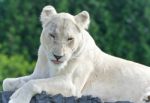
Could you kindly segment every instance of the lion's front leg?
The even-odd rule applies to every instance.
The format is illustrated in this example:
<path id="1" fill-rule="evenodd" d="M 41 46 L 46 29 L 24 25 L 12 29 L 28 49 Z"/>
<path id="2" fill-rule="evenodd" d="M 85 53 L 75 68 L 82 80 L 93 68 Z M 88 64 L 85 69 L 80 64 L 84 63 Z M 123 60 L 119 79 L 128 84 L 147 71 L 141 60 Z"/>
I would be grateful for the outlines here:
<path id="1" fill-rule="evenodd" d="M 3 82 L 3 90 L 6 91 L 14 91 L 21 87 L 26 83 L 31 80 L 36 79 L 47 78 L 49 75 L 47 71 L 47 61 L 45 60 L 45 56 L 40 53 L 39 54 L 38 59 L 33 73 L 31 75 L 27 76 L 20 77 L 16 78 L 6 78 Z M 40 46 L 39 52 L 41 52 L 41 48 Z"/>
<path id="2" fill-rule="evenodd" d="M 41 91 L 42 88 L 39 88 L 41 87 L 36 85 L 38 84 L 34 84 L 33 80 L 32 80 L 28 82 L 20 88 L 14 92 L 12 96 L 10 98 L 9 103 L 30 103 L 30 101 L 33 96 L 38 93 L 41 93 L 42 89 Z"/>
<path id="3" fill-rule="evenodd" d="M 3 90 L 6 91 L 14 91 L 21 87 L 22 86 L 28 81 L 30 80 L 30 76 L 23 76 L 25 77 L 13 78 L 6 78 L 3 82 Z"/>
<path id="4" fill-rule="evenodd" d="M 73 96 L 71 95 L 79 96 L 76 93 L 75 87 L 74 86 L 71 81 L 67 78 L 66 78 L 63 76 L 58 76 L 60 77 L 56 77 L 45 79 L 32 80 L 27 83 L 22 87 L 17 90 L 11 97 L 9 103 L 29 103 L 31 99 L 35 94 L 40 93 L 43 91 L 45 91 L 50 94 L 54 95 L 60 93 L 65 96 Z"/>
<path id="5" fill-rule="evenodd" d="M 71 79 L 71 77 L 63 76 L 59 76 L 55 77 L 43 80 L 33 81 L 35 84 L 41 86 L 42 91 L 46 91 L 48 94 L 52 94 L 53 95 L 61 93 L 62 95 L 66 96 L 70 96 L 75 95 L 73 96 L 78 96 L 81 94 L 77 94 L 76 89 L 76 87 L 73 83 Z"/>

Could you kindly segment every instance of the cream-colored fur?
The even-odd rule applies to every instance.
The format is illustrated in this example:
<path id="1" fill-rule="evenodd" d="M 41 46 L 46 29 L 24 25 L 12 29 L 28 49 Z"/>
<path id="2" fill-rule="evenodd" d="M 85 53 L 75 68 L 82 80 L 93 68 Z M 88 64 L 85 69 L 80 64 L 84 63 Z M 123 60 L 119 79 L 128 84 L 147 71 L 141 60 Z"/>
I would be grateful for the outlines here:
<path id="1" fill-rule="evenodd" d="M 3 85 L 3 89 L 6 91 L 16 91 L 11 97 L 9 103 L 28 103 L 35 94 L 45 91 L 50 94 L 56 94 L 60 93 L 66 96 L 72 96 L 72 95 L 80 97 L 82 95 L 91 95 L 96 96 L 101 98 L 105 101 L 115 101 L 122 100 L 120 101 L 128 100 L 132 102 L 139 103 L 146 103 L 144 102 L 150 94 L 150 68 L 146 66 L 136 63 L 119 58 L 106 54 L 99 49 L 92 38 L 86 30 L 90 21 L 88 12 L 84 11 L 75 16 L 71 15 L 67 13 L 57 13 L 55 9 L 51 6 L 45 6 L 41 14 L 41 20 L 43 28 L 40 40 L 41 44 L 39 48 L 38 57 L 37 63 L 34 71 L 31 75 L 23 77 L 15 78 L 9 78 L 4 80 Z M 55 56 L 61 58 L 57 60 Z"/>

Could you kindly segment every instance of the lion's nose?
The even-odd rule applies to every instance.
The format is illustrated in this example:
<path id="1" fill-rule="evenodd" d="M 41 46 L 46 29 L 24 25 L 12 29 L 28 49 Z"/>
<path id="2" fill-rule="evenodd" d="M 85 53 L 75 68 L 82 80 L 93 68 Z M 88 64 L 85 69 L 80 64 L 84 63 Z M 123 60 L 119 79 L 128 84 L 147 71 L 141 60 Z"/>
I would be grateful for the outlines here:
<path id="1" fill-rule="evenodd" d="M 56 59 L 58 60 L 63 57 L 61 56 L 60 56 L 53 54 Z"/>

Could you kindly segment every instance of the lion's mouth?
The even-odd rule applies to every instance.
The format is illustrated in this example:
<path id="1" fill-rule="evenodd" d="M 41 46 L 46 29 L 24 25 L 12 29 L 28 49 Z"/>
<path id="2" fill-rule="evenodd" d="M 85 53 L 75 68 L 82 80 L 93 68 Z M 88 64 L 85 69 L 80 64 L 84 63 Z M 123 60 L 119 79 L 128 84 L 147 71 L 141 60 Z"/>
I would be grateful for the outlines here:
<path id="1" fill-rule="evenodd" d="M 59 64 L 64 63 L 62 61 L 54 60 L 50 60 L 55 64 Z"/>

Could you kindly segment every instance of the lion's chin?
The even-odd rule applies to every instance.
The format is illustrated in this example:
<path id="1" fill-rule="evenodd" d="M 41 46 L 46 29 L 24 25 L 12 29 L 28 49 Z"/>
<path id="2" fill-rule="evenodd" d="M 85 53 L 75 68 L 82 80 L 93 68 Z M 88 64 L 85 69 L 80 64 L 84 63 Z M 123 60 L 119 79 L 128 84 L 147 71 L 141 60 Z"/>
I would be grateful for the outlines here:
<path id="1" fill-rule="evenodd" d="M 51 60 L 49 63 L 49 67 L 51 67 L 55 72 L 62 71 L 60 70 L 64 69 L 68 62 L 67 61 L 63 61 Z"/>

